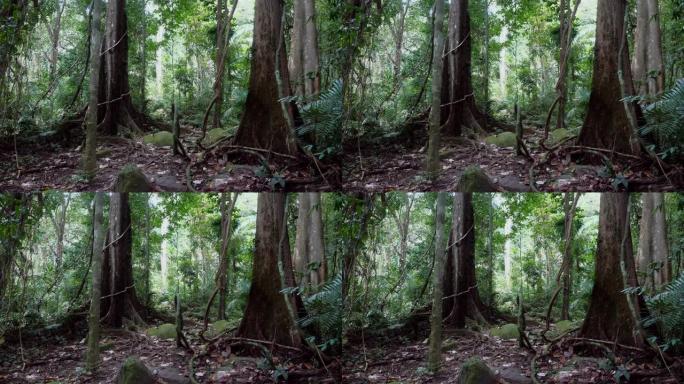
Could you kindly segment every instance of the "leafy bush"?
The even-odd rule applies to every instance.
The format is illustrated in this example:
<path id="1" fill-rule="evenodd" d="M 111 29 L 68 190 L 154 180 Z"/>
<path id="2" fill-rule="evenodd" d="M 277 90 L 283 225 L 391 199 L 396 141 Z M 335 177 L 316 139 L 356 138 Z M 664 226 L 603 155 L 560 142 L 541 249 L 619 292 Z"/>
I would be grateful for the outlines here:
<path id="1" fill-rule="evenodd" d="M 308 314 L 298 320 L 299 326 L 305 328 L 312 325 L 317 327 L 325 341 L 322 349 L 329 345 L 333 345 L 337 342 L 336 338 L 340 329 L 342 328 L 342 311 L 343 305 L 341 292 L 342 282 L 342 276 L 339 274 L 320 287 L 318 291 L 303 299 Z"/>
<path id="2" fill-rule="evenodd" d="M 678 158 L 684 156 L 684 79 L 680 79 L 675 84 L 673 88 L 663 94 L 658 101 L 644 107 L 645 116 L 647 120 L 647 124 L 639 130 L 642 136 L 647 136 L 652 135 L 657 139 L 659 155 L 663 158 Z"/>
<path id="3" fill-rule="evenodd" d="M 684 336 L 684 275 L 682 275 L 667 285 L 662 292 L 650 297 L 646 297 L 645 299 L 650 312 L 649 316 L 644 319 L 644 324 L 646 327 L 656 325 L 662 330 L 662 336 L 665 338 L 664 343 L 661 347 L 666 350 L 674 347 L 681 349 Z"/>

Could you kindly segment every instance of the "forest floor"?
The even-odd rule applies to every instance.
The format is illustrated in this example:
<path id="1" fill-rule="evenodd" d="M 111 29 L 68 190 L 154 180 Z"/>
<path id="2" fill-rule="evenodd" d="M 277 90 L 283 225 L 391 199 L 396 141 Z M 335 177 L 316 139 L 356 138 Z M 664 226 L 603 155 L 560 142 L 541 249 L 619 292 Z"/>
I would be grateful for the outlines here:
<path id="1" fill-rule="evenodd" d="M 177 347 L 174 339 L 162 339 L 127 330 L 104 330 L 101 339 L 101 366 L 95 375 L 85 372 L 84 365 L 86 349 L 85 334 L 40 336 L 23 339 L 23 349 L 18 343 L 0 345 L 0 383 L 26 384 L 58 382 L 64 384 L 113 383 L 125 359 L 135 355 L 153 374 L 157 384 L 190 384 L 190 362 L 194 353 Z M 186 321 L 186 327 L 190 327 L 185 334 L 196 356 L 193 362 L 194 378 L 199 383 L 273 383 L 276 370 L 268 366 L 262 352 L 249 347 L 245 348 L 233 343 L 227 337 L 204 342 L 197 337 L 200 327 L 198 322 Z M 339 377 L 339 364 L 328 364 L 329 373 L 322 369 L 316 369 L 314 362 L 307 361 L 311 355 L 291 350 L 271 350 L 269 354 L 273 364 L 289 371 L 289 383 L 319 383 L 336 382 L 330 377 Z"/>
<path id="2" fill-rule="evenodd" d="M 405 384 L 432 383 L 454 383 L 464 362 L 470 358 L 480 358 L 494 373 L 501 384 L 533 384 L 531 363 L 536 354 L 518 346 L 518 340 L 505 340 L 482 333 L 448 328 L 443 331 L 441 371 L 433 376 L 426 371 L 429 334 L 429 326 L 425 325 L 418 334 L 393 336 L 355 336 L 347 343 L 343 356 L 343 382 L 351 384 L 399 383 Z M 652 355 L 647 356 L 633 351 L 616 351 L 613 363 L 606 359 L 604 352 L 589 348 L 583 348 L 577 343 L 559 343 L 536 361 L 536 380 L 542 383 L 616 383 L 616 374 L 632 374 L 629 383 L 664 383 L 675 384 L 684 381 L 683 361 L 679 361 L 675 373 L 678 377 L 671 376 L 666 369 L 659 368 Z M 530 327 L 529 339 L 537 353 L 542 353 L 549 344 L 543 342 L 540 336 L 541 326 Z"/>
<path id="3" fill-rule="evenodd" d="M 104 138 L 97 147 L 98 171 L 94 180 L 89 183 L 80 175 L 82 155 L 81 145 L 58 143 L 23 143 L 15 150 L 13 145 L 3 145 L 0 150 L 0 190 L 15 192 L 53 189 L 71 191 L 112 190 L 119 172 L 128 164 L 134 164 L 146 175 L 153 189 L 160 192 L 207 191 L 269 191 L 274 190 L 299 191 L 331 191 L 340 182 L 336 166 L 317 164 L 327 176 L 323 178 L 317 168 L 305 156 L 289 157 L 282 155 L 269 155 L 269 153 L 222 143 L 206 152 L 194 144 L 200 135 L 200 131 L 191 127 L 185 127 L 182 141 L 189 157 L 174 155 L 170 146 L 157 146 L 143 143 L 142 139 Z"/>
<path id="4" fill-rule="evenodd" d="M 551 155 L 538 145 L 542 135 L 539 130 L 528 128 L 525 134 L 525 141 L 530 153 L 530 158 L 517 155 L 513 147 L 500 147 L 480 141 L 458 139 L 451 137 L 443 137 L 440 155 L 442 168 L 439 178 L 433 184 L 427 181 L 425 175 L 426 149 L 427 136 L 421 132 L 415 138 L 389 140 L 367 145 L 348 144 L 345 154 L 343 176 L 345 190 L 377 192 L 397 190 L 408 191 L 455 191 L 460 177 L 467 166 L 478 165 L 501 191 L 520 192 L 532 191 L 529 168 L 534 167 L 534 187 L 540 191 L 579 191 L 594 192 L 624 190 L 637 191 L 668 191 L 684 189 L 684 167 L 678 165 L 669 170 L 669 179 L 661 176 L 658 167 L 645 160 L 625 157 L 610 158 L 610 166 L 582 164 L 576 160 L 581 149 L 565 144 Z"/>

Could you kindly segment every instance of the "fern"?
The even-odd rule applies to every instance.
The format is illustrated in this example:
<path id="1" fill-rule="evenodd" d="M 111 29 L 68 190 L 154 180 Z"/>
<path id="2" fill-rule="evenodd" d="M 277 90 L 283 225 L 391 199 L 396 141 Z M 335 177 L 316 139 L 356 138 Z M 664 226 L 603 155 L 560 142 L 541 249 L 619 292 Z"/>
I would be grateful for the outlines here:
<path id="1" fill-rule="evenodd" d="M 305 328 L 313 325 L 320 330 L 321 335 L 324 339 L 335 338 L 342 326 L 342 297 L 341 293 L 342 281 L 342 276 L 339 274 L 332 279 L 320 287 L 318 291 L 303 299 L 308 314 L 298 320 L 299 326 Z"/>
<path id="2" fill-rule="evenodd" d="M 304 123 L 296 129 L 297 136 L 302 137 L 313 136 L 315 139 L 315 143 L 310 143 L 313 152 L 321 158 L 331 154 L 338 153 L 341 149 L 341 129 L 343 113 L 343 84 L 341 80 L 336 80 L 329 89 L 321 93 L 315 100 L 307 102 L 306 98 L 298 97 L 290 97 L 283 99 L 286 101 L 293 101 L 297 103 L 303 122 Z"/>
<path id="3" fill-rule="evenodd" d="M 655 136 L 660 144 L 659 150 L 663 158 L 672 157 L 678 157 L 684 155 L 684 79 L 680 79 L 675 84 L 673 88 L 663 94 L 657 102 L 644 106 L 644 111 L 647 122 L 647 124 L 639 130 L 642 135 L 651 135 Z"/>
<path id="4" fill-rule="evenodd" d="M 666 286 L 662 292 L 650 297 L 646 297 L 646 302 L 650 312 L 649 316 L 644 319 L 644 326 L 659 325 L 663 332 L 663 336 L 669 341 L 665 345 L 675 345 L 684 339 L 684 273 Z"/>

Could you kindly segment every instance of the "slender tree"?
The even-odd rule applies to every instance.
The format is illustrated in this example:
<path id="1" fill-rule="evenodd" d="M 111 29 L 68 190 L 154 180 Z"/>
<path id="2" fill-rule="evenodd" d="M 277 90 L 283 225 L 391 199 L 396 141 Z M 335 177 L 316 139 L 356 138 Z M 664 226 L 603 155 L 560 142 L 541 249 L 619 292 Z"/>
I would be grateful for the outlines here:
<path id="1" fill-rule="evenodd" d="M 94 178 L 97 168 L 96 152 L 97 140 L 98 111 L 99 91 L 100 61 L 101 44 L 102 38 L 101 36 L 102 0 L 93 0 L 92 13 L 90 45 L 90 74 L 88 107 L 85 118 L 86 132 L 86 142 L 84 148 L 83 163 L 84 171 L 86 178 L 90 179 Z"/>
<path id="2" fill-rule="evenodd" d="M 233 223 L 232 218 L 233 212 L 238 195 L 237 193 L 227 195 L 222 193 L 220 201 L 221 223 L 221 245 L 219 257 L 219 270 L 217 275 L 219 300 L 218 301 L 218 320 L 225 320 L 227 294 L 228 266 L 229 262 L 228 257 L 228 251 L 233 231 Z"/>
<path id="3" fill-rule="evenodd" d="M 437 196 L 435 212 L 435 240 L 433 276 L 433 293 L 431 314 L 430 321 L 430 331 L 428 361 L 428 368 L 431 372 L 435 372 L 439 371 L 441 363 L 442 333 L 442 304 L 443 300 L 442 281 L 444 272 L 445 256 L 445 249 L 446 249 L 444 228 L 447 193 L 441 191 Z"/>
<path id="4" fill-rule="evenodd" d="M 665 79 L 665 71 L 663 57 L 662 41 L 660 23 L 660 14 L 658 0 L 637 0 L 637 22 L 635 32 L 634 56 L 632 64 L 632 68 L 635 85 L 637 91 L 640 95 L 653 97 L 662 93 L 664 89 Z"/>
<path id="5" fill-rule="evenodd" d="M 640 224 L 639 241 L 639 245 L 637 253 L 637 266 L 641 285 L 648 291 L 652 291 L 661 287 L 670 281 L 672 269 L 668 258 L 669 256 L 665 207 L 664 200 L 664 195 L 661 193 L 644 193 L 642 196 L 642 215 Z"/>
<path id="6" fill-rule="evenodd" d="M 444 30 L 444 0 L 435 0 L 434 11 L 434 45 L 432 61 L 432 99 L 429 128 L 429 137 L 427 157 L 427 176 L 429 180 L 433 181 L 437 179 L 439 175 L 440 166 L 439 149 L 440 151 L 441 120 L 441 105 L 443 89 L 442 90 L 443 62 L 441 56 L 445 46 L 443 28 Z"/>
<path id="7" fill-rule="evenodd" d="M 296 240 L 294 258 L 294 266 L 299 286 L 306 286 L 310 284 L 314 289 L 325 281 L 326 271 L 326 265 L 323 226 L 321 206 L 321 197 L 320 193 L 299 193 L 298 196 L 299 203 L 297 221 Z"/>
<path id="8" fill-rule="evenodd" d="M 102 270 L 105 232 L 103 216 L 104 196 L 104 192 L 96 192 L 94 202 L 93 231 L 94 236 L 92 246 L 92 264 L 91 268 L 92 274 L 92 282 L 90 306 L 88 321 L 88 328 L 89 330 L 87 347 L 86 367 L 88 371 L 95 371 L 99 365 L 100 313 L 100 309 L 102 286 Z"/>

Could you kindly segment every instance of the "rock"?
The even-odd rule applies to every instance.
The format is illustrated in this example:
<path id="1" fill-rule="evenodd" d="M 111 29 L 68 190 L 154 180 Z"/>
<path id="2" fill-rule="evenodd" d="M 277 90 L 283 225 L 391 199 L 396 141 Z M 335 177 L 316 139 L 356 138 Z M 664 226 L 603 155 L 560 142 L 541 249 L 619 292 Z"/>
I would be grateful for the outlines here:
<path id="1" fill-rule="evenodd" d="M 490 335 L 498 337 L 507 340 L 514 339 L 518 339 L 519 335 L 518 326 L 515 324 L 506 324 L 502 326 L 490 329 Z"/>
<path id="2" fill-rule="evenodd" d="M 577 327 L 577 325 L 575 322 L 568 320 L 563 320 L 556 323 L 555 324 L 556 329 L 560 332 L 564 333 L 572 329 Z"/>
<path id="3" fill-rule="evenodd" d="M 161 131 L 156 133 L 144 136 L 142 141 L 147 144 L 150 144 L 157 147 L 169 147 L 173 146 L 173 133 L 166 131 Z"/>
<path id="4" fill-rule="evenodd" d="M 456 340 L 450 338 L 448 339 L 443 341 L 442 346 L 442 352 L 446 352 L 456 348 L 458 346 L 458 342 L 457 344 Z"/>
<path id="5" fill-rule="evenodd" d="M 157 377 L 161 380 L 162 383 L 167 384 L 190 384 L 191 380 L 186 376 L 180 372 L 180 370 L 174 367 L 165 367 L 160 369 L 157 373 Z"/>
<path id="6" fill-rule="evenodd" d="M 176 335 L 176 328 L 174 324 L 165 323 L 158 327 L 154 327 L 147 330 L 147 336 L 153 336 L 158 337 L 162 339 L 175 339 Z"/>
<path id="7" fill-rule="evenodd" d="M 136 166 L 132 164 L 128 164 L 119 172 L 114 189 L 115 192 L 153 192 L 154 189 L 152 184 L 141 170 Z"/>
<path id="8" fill-rule="evenodd" d="M 230 136 L 229 130 L 220 128 L 215 128 L 208 131 L 206 136 L 204 140 L 204 144 L 207 145 L 211 145 L 226 137 Z"/>
<path id="9" fill-rule="evenodd" d="M 210 325 L 209 331 L 208 334 L 210 337 L 214 337 L 222 333 L 230 328 L 230 324 L 228 321 L 224 320 L 218 320 Z"/>
<path id="10" fill-rule="evenodd" d="M 553 145 L 573 136 L 574 136 L 573 132 L 570 131 L 562 128 L 560 129 L 553 130 L 549 132 L 549 143 Z"/>
<path id="11" fill-rule="evenodd" d="M 498 192 L 499 190 L 483 170 L 477 166 L 468 166 L 461 175 L 456 188 L 457 191 L 466 193 L 471 192 Z"/>
<path id="12" fill-rule="evenodd" d="M 163 175 L 152 178 L 151 180 L 157 188 L 165 192 L 185 192 L 189 191 L 186 185 L 179 181 L 175 176 L 171 175 Z"/>
<path id="13" fill-rule="evenodd" d="M 125 360 L 117 376 L 116 384 L 154 384 L 155 380 L 150 370 L 135 356 L 131 356 Z"/>
<path id="14" fill-rule="evenodd" d="M 509 147 L 515 147 L 517 140 L 515 133 L 511 132 L 503 132 L 503 133 L 496 135 L 489 136 L 484 139 L 485 143 L 495 145 L 502 148 Z"/>
<path id="15" fill-rule="evenodd" d="M 457 378 L 457 384 L 495 384 L 498 382 L 495 375 L 492 371 L 483 361 L 478 358 L 470 358 L 463 363 Z"/>
<path id="16" fill-rule="evenodd" d="M 529 384 L 533 383 L 532 379 L 524 374 L 522 370 L 518 367 L 513 365 L 514 366 L 504 367 L 498 370 L 498 377 L 506 383 L 511 384 Z"/>

